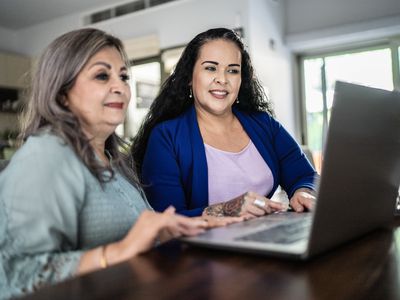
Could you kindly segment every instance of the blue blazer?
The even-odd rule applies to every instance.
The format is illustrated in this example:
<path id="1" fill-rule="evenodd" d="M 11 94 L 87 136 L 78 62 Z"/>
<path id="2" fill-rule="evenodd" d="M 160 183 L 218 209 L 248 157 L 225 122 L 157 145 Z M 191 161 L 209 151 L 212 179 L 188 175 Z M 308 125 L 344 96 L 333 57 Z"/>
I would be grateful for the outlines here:
<path id="1" fill-rule="evenodd" d="M 193 106 L 177 118 L 160 123 L 152 130 L 147 147 L 142 168 L 142 178 L 146 195 L 151 206 L 158 211 L 162 211 L 172 204 L 178 213 L 189 216 L 201 215 L 204 208 L 208 206 L 208 172 L 204 144 L 200 132 L 194 107 Z M 297 143 L 282 126 L 279 122 L 266 113 L 262 112 L 254 113 L 248 113 L 233 109 L 235 115 L 261 155 L 271 170 L 274 179 L 273 190 L 266 196 L 270 199 L 279 185 L 285 190 L 290 198 L 297 189 L 304 187 L 314 189 L 313 181 L 316 173 Z"/>

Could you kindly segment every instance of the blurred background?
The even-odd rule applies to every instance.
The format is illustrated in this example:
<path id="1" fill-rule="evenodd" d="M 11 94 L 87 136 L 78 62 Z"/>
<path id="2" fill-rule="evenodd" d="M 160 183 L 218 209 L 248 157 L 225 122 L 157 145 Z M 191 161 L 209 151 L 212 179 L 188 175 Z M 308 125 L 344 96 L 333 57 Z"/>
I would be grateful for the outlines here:
<path id="1" fill-rule="evenodd" d="M 118 133 L 129 141 L 134 135 L 164 79 L 171 73 L 187 42 L 200 32 L 213 27 L 227 27 L 235 30 L 241 34 L 251 56 L 256 72 L 273 103 L 277 118 L 305 149 L 310 149 L 314 165 L 320 170 L 321 156 L 332 104 L 334 83 L 337 79 L 390 90 L 400 89 L 399 61 L 400 39 L 400 0 L 163 0 L 106 1 L 102 0 L 0 0 L 0 158 L 9 159 L 15 150 L 15 138 L 18 133 L 17 120 L 21 105 L 25 100 L 25 91 L 29 83 L 29 74 L 42 50 L 56 37 L 67 31 L 82 27 L 96 27 L 116 35 L 123 40 L 132 63 L 132 98 L 125 124 L 118 128 Z"/>

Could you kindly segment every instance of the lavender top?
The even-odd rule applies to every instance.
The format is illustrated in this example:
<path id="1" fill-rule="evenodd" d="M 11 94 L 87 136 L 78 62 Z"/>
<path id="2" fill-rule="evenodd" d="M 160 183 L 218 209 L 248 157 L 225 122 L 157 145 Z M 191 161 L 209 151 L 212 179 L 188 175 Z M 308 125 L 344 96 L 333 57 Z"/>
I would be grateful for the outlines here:
<path id="1" fill-rule="evenodd" d="M 205 144 L 206 155 L 208 171 L 208 181 L 209 205 L 227 201 L 236 197 L 248 191 L 253 191 L 265 196 L 272 190 L 274 179 L 271 170 L 260 154 L 251 140 L 249 143 L 242 151 L 236 153 L 220 150 L 209 145 Z"/>

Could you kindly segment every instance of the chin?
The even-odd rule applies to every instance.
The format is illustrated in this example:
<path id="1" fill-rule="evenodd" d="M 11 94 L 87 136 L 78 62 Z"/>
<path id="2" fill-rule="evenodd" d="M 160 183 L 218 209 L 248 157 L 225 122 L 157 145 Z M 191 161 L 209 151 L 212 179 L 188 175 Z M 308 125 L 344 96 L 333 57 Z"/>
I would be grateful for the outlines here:
<path id="1" fill-rule="evenodd" d="M 225 104 L 223 107 L 217 107 L 211 108 L 211 110 L 214 114 L 218 115 L 222 115 L 228 112 L 231 112 L 232 108 L 232 106 L 230 105 L 226 106 Z"/>

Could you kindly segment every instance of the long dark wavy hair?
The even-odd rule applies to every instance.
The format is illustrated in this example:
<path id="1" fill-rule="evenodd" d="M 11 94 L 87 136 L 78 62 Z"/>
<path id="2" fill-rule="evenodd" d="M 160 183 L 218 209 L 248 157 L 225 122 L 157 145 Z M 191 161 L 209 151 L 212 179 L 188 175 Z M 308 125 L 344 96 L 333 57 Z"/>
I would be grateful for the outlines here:
<path id="1" fill-rule="evenodd" d="M 74 85 L 77 77 L 88 61 L 98 52 L 107 47 L 114 47 L 120 54 L 125 64 L 129 67 L 129 62 L 122 43 L 119 39 L 100 30 L 91 28 L 85 28 L 66 33 L 54 40 L 44 51 L 39 60 L 33 76 L 28 100 L 20 120 L 20 132 L 19 139 L 21 144 L 30 136 L 45 130 L 49 130 L 56 135 L 60 137 L 71 146 L 76 154 L 99 181 L 103 183 L 113 178 L 114 172 L 111 167 L 106 167 L 96 158 L 94 150 L 89 140 L 83 132 L 79 120 L 69 109 L 65 104 L 65 96 Z M 113 164 L 133 185 L 140 187 L 139 182 L 135 173 L 133 161 L 127 143 L 114 133 L 105 141 L 105 150 L 113 157 Z"/>
<path id="2" fill-rule="evenodd" d="M 232 30 L 224 28 L 216 28 L 205 31 L 199 34 L 189 42 L 182 54 L 172 74 L 166 80 L 162 86 L 158 95 L 152 104 L 146 117 L 133 141 L 131 149 L 136 165 L 136 170 L 137 174 L 141 174 L 141 168 L 150 134 L 153 128 L 159 123 L 177 117 L 193 105 L 193 98 L 189 98 L 190 86 L 192 79 L 193 70 L 202 46 L 210 41 L 221 39 L 232 42 L 237 45 L 241 53 L 241 85 L 238 95 L 239 103 L 234 104 L 239 110 L 251 112 L 256 112 L 265 111 L 273 115 L 272 107 L 265 94 L 264 90 L 256 76 L 248 53 L 239 35 Z"/>

